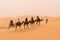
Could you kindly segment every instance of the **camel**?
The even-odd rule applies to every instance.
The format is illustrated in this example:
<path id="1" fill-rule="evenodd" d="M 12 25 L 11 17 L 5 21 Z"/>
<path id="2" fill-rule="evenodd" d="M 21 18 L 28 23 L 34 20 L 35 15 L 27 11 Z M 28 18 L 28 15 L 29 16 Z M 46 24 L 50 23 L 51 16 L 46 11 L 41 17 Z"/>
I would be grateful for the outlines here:
<path id="1" fill-rule="evenodd" d="M 30 18 L 32 19 L 28 22 L 31 24 L 35 24 L 35 21 L 33 17 Z"/>
<path id="2" fill-rule="evenodd" d="M 29 23 L 28 18 L 26 18 L 24 22 L 23 20 L 22 23 L 24 23 L 24 28 L 25 30 L 25 25 L 26 27 L 26 24 L 28 29 L 28 25 Z"/>
<path id="3" fill-rule="evenodd" d="M 21 25 L 24 23 L 19 21 L 21 20 L 18 19 L 18 23 L 17 21 L 15 24 L 17 30 L 17 27 L 20 27 L 21 29 Z"/>
<path id="4" fill-rule="evenodd" d="M 37 25 L 39 23 L 40 26 L 40 22 L 44 20 L 42 19 L 40 19 L 38 15 L 36 21 L 35 19 Z"/>
<path id="5" fill-rule="evenodd" d="M 13 19 L 12 21 L 11 19 L 8 29 L 11 27 L 14 27 Z"/>

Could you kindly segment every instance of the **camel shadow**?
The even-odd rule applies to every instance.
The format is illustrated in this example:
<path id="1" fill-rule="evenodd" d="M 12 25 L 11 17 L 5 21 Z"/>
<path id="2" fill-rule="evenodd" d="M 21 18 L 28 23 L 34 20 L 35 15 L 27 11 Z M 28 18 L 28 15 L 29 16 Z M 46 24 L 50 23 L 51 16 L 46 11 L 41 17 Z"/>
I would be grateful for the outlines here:
<path id="1" fill-rule="evenodd" d="M 6 27 L 2 27 L 1 25 L 0 29 L 9 29 Z"/>

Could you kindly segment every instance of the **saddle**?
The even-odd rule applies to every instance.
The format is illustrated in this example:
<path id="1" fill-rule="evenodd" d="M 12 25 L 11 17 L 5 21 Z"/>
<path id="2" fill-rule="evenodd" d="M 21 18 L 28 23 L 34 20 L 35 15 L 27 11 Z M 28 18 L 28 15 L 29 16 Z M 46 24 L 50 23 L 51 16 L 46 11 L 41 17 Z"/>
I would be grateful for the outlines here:
<path id="1" fill-rule="evenodd" d="M 17 22 L 16 25 L 21 25 L 21 22 Z"/>

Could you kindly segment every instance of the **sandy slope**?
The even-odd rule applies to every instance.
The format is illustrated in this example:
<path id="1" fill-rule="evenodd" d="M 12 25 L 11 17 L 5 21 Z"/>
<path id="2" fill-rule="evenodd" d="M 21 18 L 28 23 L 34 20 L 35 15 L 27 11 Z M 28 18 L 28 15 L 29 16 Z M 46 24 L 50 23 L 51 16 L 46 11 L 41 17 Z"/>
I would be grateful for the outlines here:
<path id="1" fill-rule="evenodd" d="M 22 30 L 19 32 L 16 31 L 16 32 L 7 32 L 8 22 L 9 22 L 10 18 L 4 19 L 4 18 L 3 19 L 0 19 L 1 21 L 0 21 L 0 24 L 1 26 L 0 26 L 0 40 L 60 40 L 60 17 L 59 18 L 58 17 L 49 17 L 49 21 L 47 25 L 45 24 L 45 20 L 43 22 L 41 22 L 41 25 L 38 25 L 37 27 L 35 26 L 35 27 L 33 26 L 33 27 L 30 27 L 30 29 L 25 29 L 25 30 Z M 4 19 L 4 21 L 2 21 Z M 16 21 L 16 19 L 14 19 Z M 43 17 L 45 19 L 45 18 Z M 2 23 L 3 22 L 3 23 Z"/>

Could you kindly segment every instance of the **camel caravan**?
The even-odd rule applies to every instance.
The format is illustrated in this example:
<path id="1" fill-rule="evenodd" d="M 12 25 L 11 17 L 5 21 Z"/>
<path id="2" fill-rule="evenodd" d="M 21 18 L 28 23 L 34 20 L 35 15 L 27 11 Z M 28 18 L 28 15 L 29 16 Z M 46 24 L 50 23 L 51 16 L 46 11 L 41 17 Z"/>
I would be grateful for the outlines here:
<path id="1" fill-rule="evenodd" d="M 29 26 L 27 25 L 32 24 L 40 24 L 41 21 L 43 21 L 43 19 L 40 19 L 38 15 L 35 20 L 34 19 L 32 16 L 30 21 L 29 19 L 29 22 L 27 16 L 24 21 L 20 22 L 20 20 L 19 18 L 15 24 L 13 21 L 14 20 L 10 20 L 9 26 L 8 29 L 10 29 L 10 27 L 15 27 L 16 30 L 18 26 L 20 28 L 21 28 L 23 23 L 24 28 L 24 30 L 26 25 L 28 29 Z"/>

